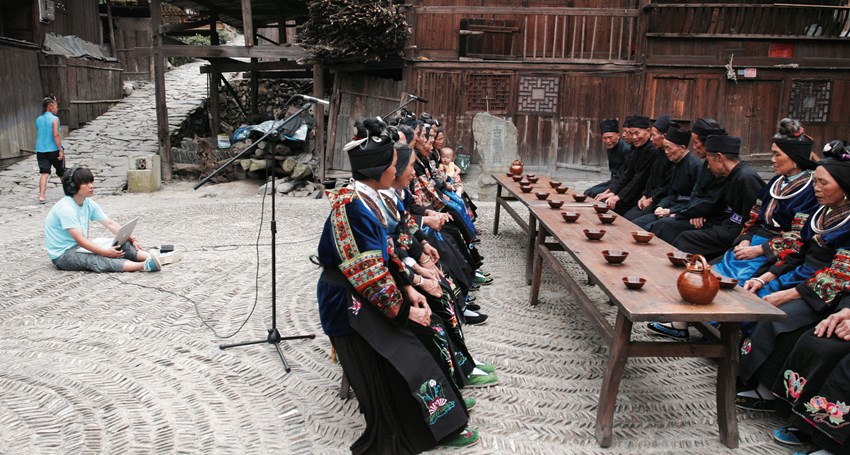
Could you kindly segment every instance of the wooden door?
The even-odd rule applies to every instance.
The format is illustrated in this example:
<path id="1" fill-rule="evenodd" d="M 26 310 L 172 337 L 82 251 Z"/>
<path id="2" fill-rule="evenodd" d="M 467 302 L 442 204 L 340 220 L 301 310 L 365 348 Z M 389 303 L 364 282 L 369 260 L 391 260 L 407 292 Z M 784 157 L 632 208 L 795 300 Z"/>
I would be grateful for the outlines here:
<path id="1" fill-rule="evenodd" d="M 781 112 L 780 107 L 782 92 L 782 80 L 739 80 L 726 82 L 725 108 L 722 113 L 721 122 L 730 134 L 742 138 L 741 156 L 745 158 L 764 158 L 769 157 L 773 134 L 775 134 L 777 121 L 787 112 Z"/>
<path id="2" fill-rule="evenodd" d="M 545 74 L 543 75 L 521 75 L 518 79 L 517 102 L 517 112 L 514 118 L 514 122 L 517 127 L 518 151 L 521 158 L 525 164 L 534 165 L 550 165 L 554 167 L 557 152 L 558 120 L 560 92 L 562 81 L 561 75 Z"/>

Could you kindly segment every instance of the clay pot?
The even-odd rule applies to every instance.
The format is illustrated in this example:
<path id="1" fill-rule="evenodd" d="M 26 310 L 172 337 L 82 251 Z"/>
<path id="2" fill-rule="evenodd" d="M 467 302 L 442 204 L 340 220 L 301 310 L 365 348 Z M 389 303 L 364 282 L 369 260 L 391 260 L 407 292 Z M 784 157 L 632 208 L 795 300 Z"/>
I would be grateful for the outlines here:
<path id="1" fill-rule="evenodd" d="M 590 240 L 599 240 L 605 235 L 606 231 L 601 229 L 584 229 L 583 231 L 586 237 Z"/>
<path id="2" fill-rule="evenodd" d="M 521 175 L 513 175 L 512 178 L 515 182 L 518 182 L 522 180 L 523 178 L 523 176 Z"/>
<path id="3" fill-rule="evenodd" d="M 717 294 L 719 289 L 719 282 L 716 276 L 711 272 L 711 268 L 705 259 L 702 255 L 697 254 L 693 256 L 693 260 L 687 264 L 687 268 L 679 277 L 677 281 L 677 288 L 683 300 L 689 303 L 700 305 L 706 305 L 711 303 Z"/>
<path id="4" fill-rule="evenodd" d="M 521 176 L 523 172 L 524 168 L 523 163 L 519 160 L 514 160 L 509 169 L 510 169 L 511 173 L 516 176 Z"/>
<path id="5" fill-rule="evenodd" d="M 627 276 L 622 278 L 623 282 L 628 289 L 637 290 L 643 287 L 646 282 L 646 279 L 640 277 L 634 276 Z"/>
<path id="6" fill-rule="evenodd" d="M 603 250 L 602 254 L 606 261 L 612 264 L 620 264 L 624 262 L 627 257 L 629 253 L 625 251 L 609 250 Z"/>
<path id="7" fill-rule="evenodd" d="M 574 222 L 580 217 L 580 213 L 575 212 L 566 211 L 561 213 L 562 216 L 566 222 Z"/>
<path id="8" fill-rule="evenodd" d="M 650 232 L 642 231 L 632 231 L 631 233 L 635 241 L 639 243 L 648 243 L 654 238 L 654 234 Z"/>
<path id="9" fill-rule="evenodd" d="M 613 214 L 605 213 L 601 213 L 597 215 L 599 219 L 602 224 L 612 224 L 617 217 L 617 215 Z"/>
<path id="10" fill-rule="evenodd" d="M 533 175 L 528 175 L 527 178 L 529 182 L 536 183 L 537 183 L 539 179 L 540 178 Z"/>
<path id="11" fill-rule="evenodd" d="M 564 201 L 560 200 L 549 200 L 547 201 L 551 208 L 555 209 L 559 209 L 564 203 Z"/>
<path id="12" fill-rule="evenodd" d="M 607 212 L 611 209 L 606 205 L 602 204 L 597 204 L 593 206 L 595 211 L 598 213 L 602 214 Z"/>
<path id="13" fill-rule="evenodd" d="M 581 194 L 573 194 L 573 199 L 577 202 L 584 202 L 587 197 L 587 195 Z"/>
<path id="14" fill-rule="evenodd" d="M 520 190 L 524 193 L 530 193 L 533 189 L 533 187 L 529 186 L 521 186 Z"/>
<path id="15" fill-rule="evenodd" d="M 552 188 L 556 188 L 560 186 L 561 186 L 562 182 L 558 181 L 550 181 L 549 184 Z"/>
<path id="16" fill-rule="evenodd" d="M 558 194 L 563 194 L 567 192 L 569 188 L 565 186 L 560 186 L 556 188 L 555 189 Z"/>
<path id="17" fill-rule="evenodd" d="M 548 198 L 549 194 L 548 192 L 536 192 L 535 194 L 538 200 L 545 200 Z"/>
<path id="18" fill-rule="evenodd" d="M 692 255 L 682 252 L 671 252 L 667 253 L 667 257 L 670 262 L 675 266 L 679 267 L 683 267 L 692 259 Z"/>

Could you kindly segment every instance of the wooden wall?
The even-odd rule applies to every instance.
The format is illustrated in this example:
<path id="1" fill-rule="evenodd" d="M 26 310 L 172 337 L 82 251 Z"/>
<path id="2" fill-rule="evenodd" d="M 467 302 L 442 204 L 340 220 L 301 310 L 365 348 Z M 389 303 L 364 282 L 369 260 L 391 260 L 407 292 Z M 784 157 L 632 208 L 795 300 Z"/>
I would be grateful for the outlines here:
<path id="1" fill-rule="evenodd" d="M 54 93 L 59 99 L 59 116 L 63 124 L 75 129 L 92 120 L 109 109 L 118 100 L 122 99 L 121 75 L 122 71 L 118 62 L 108 62 L 78 58 L 68 58 L 60 56 L 42 55 L 40 59 L 42 86 L 43 93 Z"/>
<path id="2" fill-rule="evenodd" d="M 151 46 L 150 18 L 114 17 L 115 27 L 115 41 L 114 48 L 124 71 L 124 80 L 151 80 L 152 70 L 152 61 L 149 52 L 139 52 L 139 50 L 148 50 Z"/>
<path id="3" fill-rule="evenodd" d="M 43 94 L 38 76 L 39 72 L 37 48 L 27 48 L 0 44 L 0 107 L 0 159 L 19 156 L 22 150 L 34 151 L 36 134 L 35 120 L 42 112 L 41 102 Z"/>
<path id="4" fill-rule="evenodd" d="M 52 23 L 42 24 L 39 28 L 37 44 L 42 45 L 45 33 L 51 32 L 60 35 L 75 35 L 84 40 L 97 44 L 102 44 L 102 28 L 98 8 L 98 0 L 65 0 L 66 9 L 56 8 L 55 19 Z M 36 6 L 35 12 L 37 16 L 38 10 Z"/>

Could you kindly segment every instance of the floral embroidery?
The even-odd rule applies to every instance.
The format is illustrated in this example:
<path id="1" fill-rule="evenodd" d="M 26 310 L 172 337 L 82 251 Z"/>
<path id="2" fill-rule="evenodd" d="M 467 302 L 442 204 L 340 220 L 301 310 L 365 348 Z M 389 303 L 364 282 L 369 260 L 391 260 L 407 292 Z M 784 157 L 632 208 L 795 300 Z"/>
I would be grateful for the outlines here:
<path id="1" fill-rule="evenodd" d="M 819 396 L 814 396 L 805 406 L 806 410 L 812 415 L 812 419 L 816 422 L 825 424 L 834 429 L 842 428 L 849 423 L 844 420 L 844 416 L 850 411 L 850 406 L 842 402 L 838 401 L 834 403 L 829 402 L 825 397 Z"/>
<path id="2" fill-rule="evenodd" d="M 353 297 L 352 300 L 352 304 L 349 308 L 349 309 L 355 316 L 359 315 L 359 312 L 361 308 L 361 304 L 359 300 L 355 297 Z"/>
<path id="3" fill-rule="evenodd" d="M 429 425 L 433 425 L 443 416 L 453 409 L 456 405 L 455 401 L 448 400 L 445 395 L 442 384 L 438 383 L 435 379 L 431 379 L 421 385 L 417 395 L 425 405 L 429 413 L 428 421 Z"/>
<path id="4" fill-rule="evenodd" d="M 828 305 L 832 305 L 841 295 L 846 289 L 850 288 L 850 250 L 844 249 L 838 249 L 834 256 L 830 267 L 817 271 L 813 277 L 806 281 L 806 285 L 813 291 Z"/>
<path id="5" fill-rule="evenodd" d="M 786 370 L 784 373 L 786 393 L 786 397 L 795 399 L 798 399 L 807 381 L 801 376 L 798 373 L 791 370 Z"/>
<path id="6" fill-rule="evenodd" d="M 748 232 L 757 222 L 761 211 L 761 207 L 762 203 L 761 199 L 757 199 L 750 212 L 747 220 L 744 224 L 744 226 L 739 236 L 742 236 Z"/>
<path id="7" fill-rule="evenodd" d="M 366 298 L 389 318 L 393 318 L 398 315 L 402 301 L 402 296 L 383 261 L 383 257 L 380 251 L 368 251 L 340 264 L 340 270 L 350 283 L 354 286 L 355 290 Z"/>
<path id="8" fill-rule="evenodd" d="M 746 355 L 750 353 L 752 347 L 751 340 L 751 339 L 747 338 L 743 343 L 741 349 L 741 355 Z"/>
<path id="9" fill-rule="evenodd" d="M 795 215 L 792 223 L 790 232 L 785 232 L 779 237 L 770 240 L 770 247 L 773 253 L 778 259 L 775 265 L 782 265 L 788 255 L 799 253 L 803 245 L 801 234 L 802 229 L 808 221 L 810 215 L 805 213 L 800 212 Z"/>

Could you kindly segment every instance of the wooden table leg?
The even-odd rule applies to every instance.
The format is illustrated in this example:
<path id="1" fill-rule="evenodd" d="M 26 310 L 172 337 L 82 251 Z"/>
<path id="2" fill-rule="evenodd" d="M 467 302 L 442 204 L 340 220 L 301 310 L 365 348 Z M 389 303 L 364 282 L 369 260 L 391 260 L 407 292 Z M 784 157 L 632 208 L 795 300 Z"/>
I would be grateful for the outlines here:
<path id="1" fill-rule="evenodd" d="M 613 421 L 619 385 L 628 355 L 632 322 L 625 317 L 622 311 L 618 311 L 611 345 L 609 349 L 609 356 L 598 404 L 596 424 L 596 437 L 601 447 L 608 447 L 612 444 Z"/>
<path id="2" fill-rule="evenodd" d="M 497 182 L 497 186 L 496 203 L 494 220 L 493 225 L 493 235 L 498 235 L 499 222 L 500 218 L 502 190 L 502 185 Z"/>
<path id="3" fill-rule="evenodd" d="M 530 285 L 532 280 L 533 261 L 537 228 L 537 220 L 530 209 L 529 211 L 528 228 L 528 238 L 526 248 L 526 264 L 525 273 L 526 283 Z"/>
<path id="4" fill-rule="evenodd" d="M 540 222 L 536 237 L 536 242 L 531 248 L 533 259 L 531 286 L 529 301 L 530 305 L 535 305 L 538 303 L 539 293 L 542 277 L 542 267 L 543 259 L 537 249 L 545 242 L 546 234 L 544 225 Z"/>
<path id="5" fill-rule="evenodd" d="M 720 324 L 721 341 L 726 350 L 726 354 L 719 359 L 716 393 L 718 420 L 720 439 L 728 448 L 738 448 L 739 440 L 735 403 L 736 387 L 736 380 L 739 364 L 739 346 L 740 332 L 738 323 L 725 322 Z"/>

